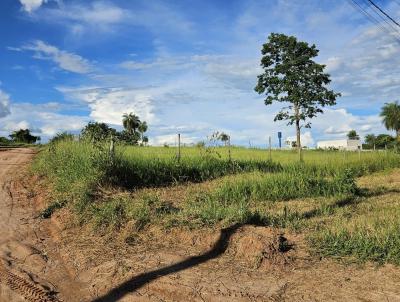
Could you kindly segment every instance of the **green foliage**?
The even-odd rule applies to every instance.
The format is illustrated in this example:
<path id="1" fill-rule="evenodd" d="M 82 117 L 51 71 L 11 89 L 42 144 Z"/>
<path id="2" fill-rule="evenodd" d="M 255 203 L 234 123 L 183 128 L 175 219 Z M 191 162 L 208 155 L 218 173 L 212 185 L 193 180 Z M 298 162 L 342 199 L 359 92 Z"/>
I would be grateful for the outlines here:
<path id="1" fill-rule="evenodd" d="M 66 132 L 58 132 L 54 137 L 49 140 L 49 143 L 56 143 L 62 141 L 73 141 L 74 139 L 74 135 L 70 133 Z"/>
<path id="2" fill-rule="evenodd" d="M 21 143 L 25 143 L 30 144 L 34 143 L 39 140 L 40 140 L 40 137 L 38 136 L 33 136 L 30 131 L 29 129 L 21 129 L 17 131 L 14 131 L 10 136 L 13 142 Z"/>
<path id="3" fill-rule="evenodd" d="M 320 254 L 325 256 L 344 257 L 351 257 L 363 261 L 375 261 L 382 264 L 388 262 L 400 265 L 400 214 L 399 207 L 390 207 L 379 205 L 379 208 L 370 208 L 367 214 L 336 222 L 330 226 L 311 235 L 309 239 L 314 249 Z"/>
<path id="4" fill-rule="evenodd" d="M 106 124 L 104 123 L 94 122 L 90 122 L 82 129 L 81 134 L 81 139 L 82 139 L 88 142 L 95 143 L 100 143 L 105 141 L 109 139 L 112 135 L 115 136 L 117 132 L 116 131 L 116 130 L 110 127 Z"/>
<path id="5" fill-rule="evenodd" d="M 220 141 L 221 140 L 226 145 L 230 139 L 229 135 L 223 132 L 221 133 L 220 133 L 218 137 Z"/>
<path id="6" fill-rule="evenodd" d="M 116 184 L 128 188 L 163 186 L 181 182 L 199 182 L 220 177 L 224 175 L 256 170 L 267 172 L 272 171 L 276 171 L 280 169 L 279 165 L 268 161 L 242 160 L 237 160 L 232 162 L 226 159 L 221 159 L 210 156 L 209 157 L 183 158 L 179 161 L 174 158 L 155 158 L 151 159 L 143 158 L 140 154 L 132 153 L 125 153 L 116 157 L 114 167 L 107 176 Z"/>
<path id="7" fill-rule="evenodd" d="M 141 122 L 138 116 L 137 116 L 131 112 L 131 113 L 128 114 L 128 113 L 123 114 L 123 118 L 122 122 L 123 126 L 128 133 L 132 135 L 138 129 L 141 124 Z"/>
<path id="8" fill-rule="evenodd" d="M 128 132 L 127 130 L 123 130 L 123 131 L 117 133 L 116 138 L 118 141 L 124 144 L 129 145 L 137 145 L 139 140 L 140 140 L 140 134 L 137 132 Z"/>
<path id="9" fill-rule="evenodd" d="M 11 141 L 5 137 L 0 137 L 0 145 L 4 145 L 6 146 L 11 144 L 13 142 Z"/>
<path id="10" fill-rule="evenodd" d="M 319 51 L 314 44 L 310 46 L 308 43 L 299 41 L 293 36 L 288 36 L 281 34 L 272 33 L 268 38 L 268 42 L 264 44 L 262 50 L 261 66 L 264 72 L 258 76 L 258 82 L 254 91 L 265 95 L 265 104 L 269 105 L 275 102 L 289 103 L 289 106 L 285 107 L 276 115 L 274 120 L 287 120 L 289 125 L 296 124 L 296 131 L 299 136 L 301 126 L 299 122 L 304 121 L 304 127 L 310 127 L 310 122 L 306 121 L 323 112 L 322 108 L 326 106 L 331 106 L 336 104 L 336 98 L 341 94 L 333 92 L 326 87 L 330 82 L 329 74 L 324 73 L 325 65 L 318 64 L 312 59 L 317 57 Z M 299 141 L 297 142 L 299 149 L 301 145 Z"/>
<path id="11" fill-rule="evenodd" d="M 376 136 L 373 134 L 367 134 L 365 138 L 365 148 L 367 149 L 371 149 L 375 146 L 376 149 L 384 149 L 386 148 L 391 149 L 395 147 L 396 145 L 396 139 L 390 135 L 386 134 L 378 134 L 380 135 Z"/>
<path id="12" fill-rule="evenodd" d="M 396 131 L 397 139 L 400 140 L 400 104 L 396 101 L 397 102 L 390 103 L 386 103 L 382 108 L 380 115 L 383 119 L 383 122 L 385 126 L 388 130 L 392 130 Z"/>
<path id="13" fill-rule="evenodd" d="M 357 134 L 356 130 L 350 130 L 347 135 L 347 138 L 350 140 L 357 140 L 359 139 L 359 135 Z"/>

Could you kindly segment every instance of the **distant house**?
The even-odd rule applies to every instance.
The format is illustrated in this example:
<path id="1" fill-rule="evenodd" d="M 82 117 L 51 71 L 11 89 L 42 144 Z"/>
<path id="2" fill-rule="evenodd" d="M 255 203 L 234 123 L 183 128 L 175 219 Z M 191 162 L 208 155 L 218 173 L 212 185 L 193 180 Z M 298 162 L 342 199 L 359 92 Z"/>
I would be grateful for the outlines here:
<path id="1" fill-rule="evenodd" d="M 341 140 L 321 141 L 317 142 L 317 148 L 322 149 L 333 149 L 351 151 L 355 151 L 363 148 L 362 147 L 361 140 L 353 139 L 345 139 Z"/>
<path id="2" fill-rule="evenodd" d="M 292 140 L 288 139 L 285 142 L 285 147 L 288 148 L 296 148 L 297 144 L 296 140 Z"/>

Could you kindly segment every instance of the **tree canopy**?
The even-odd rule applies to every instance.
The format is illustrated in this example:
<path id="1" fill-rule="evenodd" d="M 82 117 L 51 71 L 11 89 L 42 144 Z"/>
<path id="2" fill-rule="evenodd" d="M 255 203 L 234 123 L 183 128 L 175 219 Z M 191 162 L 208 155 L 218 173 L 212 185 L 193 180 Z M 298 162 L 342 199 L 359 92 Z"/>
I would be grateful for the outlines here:
<path id="1" fill-rule="evenodd" d="M 396 101 L 397 102 L 390 103 L 386 103 L 382 108 L 380 115 L 383 119 L 383 122 L 385 126 L 388 130 L 392 130 L 396 131 L 397 140 L 400 141 L 400 104 Z"/>
<path id="2" fill-rule="evenodd" d="M 367 134 L 365 137 L 365 148 L 369 149 L 373 149 L 375 147 L 376 149 L 393 148 L 395 147 L 396 138 L 390 135 L 386 134 L 381 134 L 377 135 L 371 134 Z"/>
<path id="3" fill-rule="evenodd" d="M 12 140 L 14 142 L 22 143 L 26 143 L 30 144 L 34 143 L 39 140 L 40 140 L 40 136 L 36 136 L 32 135 L 29 129 L 21 129 L 17 131 L 15 131 L 11 134 L 9 136 Z"/>
<path id="4" fill-rule="evenodd" d="M 139 117 L 131 112 L 132 113 L 124 113 L 122 122 L 123 126 L 125 129 L 129 134 L 133 134 L 140 125 L 141 123 Z"/>
<path id="5" fill-rule="evenodd" d="M 358 140 L 360 138 L 356 131 L 357 130 L 350 130 L 347 135 L 347 138 L 350 140 Z"/>
<path id="6" fill-rule="evenodd" d="M 326 106 L 331 106 L 336 104 L 336 99 L 340 94 L 328 89 L 327 86 L 330 82 L 330 74 L 324 73 L 325 65 L 316 63 L 313 58 L 317 57 L 319 51 L 314 44 L 310 46 L 307 42 L 298 41 L 296 37 L 275 33 L 271 33 L 268 39 L 267 43 L 263 44 L 262 51 L 261 66 L 264 72 L 258 76 L 258 80 L 255 91 L 266 96 L 264 100 L 265 105 L 270 105 L 275 102 L 280 102 L 288 104 L 275 116 L 274 121 L 286 120 L 288 125 L 296 124 L 297 149 L 301 150 L 300 133 L 301 127 L 309 128 L 311 124 L 309 120 L 318 114 L 323 112 L 322 108 Z"/>
<path id="7" fill-rule="evenodd" d="M 101 142 L 114 137 L 117 141 L 132 145 L 136 145 L 140 142 L 144 145 L 148 143 L 148 137 L 144 135 L 148 128 L 148 124 L 144 121 L 140 121 L 139 117 L 131 113 L 125 113 L 122 118 L 122 124 L 125 130 L 119 131 L 109 126 L 105 123 L 97 122 L 90 122 L 82 129 L 81 134 L 81 138 L 88 141 L 93 142 Z M 57 136 L 52 139 L 58 139 Z M 64 134 L 58 134 L 61 136 Z"/>
<path id="8" fill-rule="evenodd" d="M 103 141 L 107 139 L 112 135 L 116 136 L 117 132 L 116 130 L 110 127 L 105 123 L 95 122 L 90 122 L 82 129 L 81 134 L 81 138 L 85 140 L 87 140 L 91 142 L 98 142 Z"/>

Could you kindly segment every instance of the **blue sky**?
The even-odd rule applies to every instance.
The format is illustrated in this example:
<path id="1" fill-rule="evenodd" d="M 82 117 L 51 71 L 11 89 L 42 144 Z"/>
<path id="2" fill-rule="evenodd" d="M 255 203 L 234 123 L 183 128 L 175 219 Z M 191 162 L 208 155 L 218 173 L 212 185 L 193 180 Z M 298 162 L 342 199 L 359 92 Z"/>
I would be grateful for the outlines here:
<path id="1" fill-rule="evenodd" d="M 331 88 L 343 94 L 335 106 L 313 121 L 311 130 L 303 130 L 303 142 L 310 146 L 322 139 L 343 138 L 350 129 L 356 129 L 360 134 L 386 132 L 379 117 L 380 108 L 386 102 L 398 99 L 400 90 L 400 48 L 398 42 L 369 21 L 345 0 L 299 0 L 229 1 L 225 0 L 201 1 L 131 1 L 1 0 L 0 6 L 0 135 L 8 135 L 10 131 L 28 127 L 45 140 L 61 131 L 78 132 L 89 120 L 105 122 L 119 129 L 122 113 L 133 112 L 149 123 L 149 137 L 152 144 L 174 143 L 177 132 L 182 133 L 183 141 L 189 143 L 200 141 L 215 131 L 224 131 L 231 134 L 233 144 L 250 145 L 264 145 L 271 134 L 275 146 L 278 131 L 282 131 L 284 138 L 294 136 L 294 129 L 282 123 L 273 123 L 273 117 L 279 111 L 280 105 L 264 106 L 262 97 L 253 92 L 259 68 L 261 46 L 273 31 L 297 36 L 301 40 L 316 44 L 320 51 L 318 62 L 325 64 L 332 77 Z M 376 1 L 396 19 L 400 19 L 400 1 Z"/>

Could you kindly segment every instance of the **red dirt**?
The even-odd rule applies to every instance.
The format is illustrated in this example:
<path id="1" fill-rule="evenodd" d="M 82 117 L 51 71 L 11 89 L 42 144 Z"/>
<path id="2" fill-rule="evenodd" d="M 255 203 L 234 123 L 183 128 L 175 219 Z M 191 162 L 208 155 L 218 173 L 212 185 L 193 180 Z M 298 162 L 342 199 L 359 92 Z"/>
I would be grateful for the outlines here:
<path id="1" fill-rule="evenodd" d="M 43 301 L 56 298 L 65 301 L 287 301 L 400 301 L 400 268 L 389 265 L 382 266 L 343 264 L 333 260 L 312 257 L 308 252 L 302 235 L 282 234 L 270 228 L 258 226 L 234 226 L 221 230 L 196 230 L 174 229 L 167 231 L 154 227 L 140 233 L 129 240 L 129 245 L 125 241 L 128 231 L 102 236 L 96 234 L 88 227 L 81 227 L 71 224 L 72 217 L 66 209 L 59 211 L 49 220 L 36 219 L 39 208 L 43 207 L 45 195 L 35 194 L 18 180 L 19 175 L 34 154 L 29 148 L 0 152 L 0 263 L 0 301 Z M 50 294 L 54 291 L 60 293 L 55 297 Z M 37 293 L 40 298 L 31 298 Z"/>

